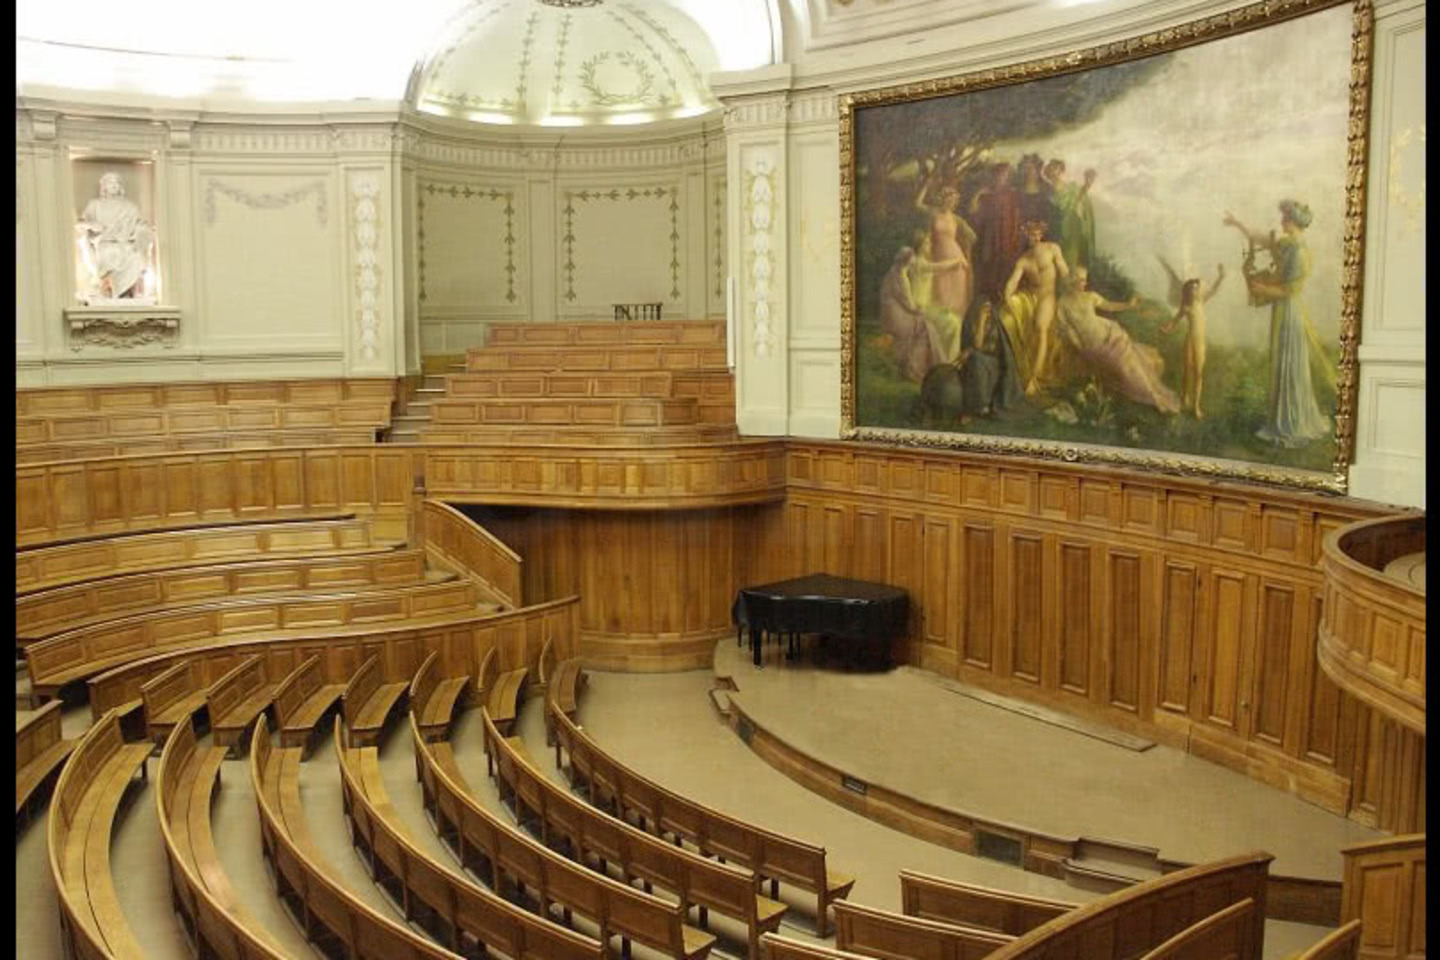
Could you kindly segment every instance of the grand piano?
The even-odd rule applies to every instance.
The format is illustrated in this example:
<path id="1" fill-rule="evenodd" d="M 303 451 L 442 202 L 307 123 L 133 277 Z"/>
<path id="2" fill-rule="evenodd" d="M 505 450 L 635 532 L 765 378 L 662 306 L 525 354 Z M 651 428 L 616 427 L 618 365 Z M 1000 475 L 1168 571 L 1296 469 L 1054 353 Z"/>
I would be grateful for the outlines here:
<path id="1" fill-rule="evenodd" d="M 862 648 L 869 662 L 888 662 L 889 641 L 905 632 L 909 616 L 908 595 L 904 589 L 873 582 L 847 579 L 818 573 L 778 582 L 740 588 L 732 607 L 732 619 L 743 639 L 743 630 L 749 629 L 753 663 L 761 666 L 761 640 L 766 632 L 794 637 L 807 632 L 848 641 Z"/>

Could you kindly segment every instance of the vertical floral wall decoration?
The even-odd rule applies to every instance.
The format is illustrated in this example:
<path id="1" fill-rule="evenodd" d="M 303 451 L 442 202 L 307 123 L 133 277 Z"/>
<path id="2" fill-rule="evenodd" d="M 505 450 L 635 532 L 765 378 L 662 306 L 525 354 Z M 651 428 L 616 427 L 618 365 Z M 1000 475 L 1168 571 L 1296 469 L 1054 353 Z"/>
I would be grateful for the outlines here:
<path id="1" fill-rule="evenodd" d="M 671 299 L 678 301 L 681 295 L 679 284 L 680 274 L 679 190 L 677 186 L 564 191 L 565 206 L 561 209 L 564 220 L 564 233 L 561 239 L 564 248 L 565 300 L 573 303 L 577 298 L 574 284 L 577 267 L 574 256 L 576 202 L 627 201 L 650 198 L 667 199 L 671 223 L 671 259 L 669 263 L 672 281 Z"/>
<path id="2" fill-rule="evenodd" d="M 748 243 L 747 256 L 750 279 L 752 310 L 752 342 L 755 355 L 762 358 L 769 355 L 776 343 L 771 324 L 771 281 L 774 270 L 772 236 L 775 199 L 772 161 L 767 154 L 756 156 L 746 174 L 745 217 Z"/>
<path id="3" fill-rule="evenodd" d="M 724 241 L 723 232 L 725 217 L 726 183 L 722 180 L 715 184 L 713 203 L 713 209 L 715 256 L 713 263 L 715 268 L 715 295 L 717 299 L 723 299 L 725 295 L 724 254 Z"/>
<path id="4" fill-rule="evenodd" d="M 456 199 L 504 201 L 505 234 L 502 240 L 505 247 L 506 301 L 511 304 L 517 301 L 515 252 L 516 240 L 514 225 L 515 214 L 514 191 L 480 187 L 459 183 L 425 182 L 419 185 L 417 200 L 418 282 L 418 300 L 423 303 L 426 299 L 426 235 L 425 224 L 426 196 L 442 195 Z"/>
<path id="5" fill-rule="evenodd" d="M 380 272 L 378 262 L 379 220 L 378 200 L 380 192 L 379 177 L 373 174 L 356 174 L 351 181 L 351 193 L 353 204 L 353 232 L 355 259 L 355 284 L 359 323 L 360 351 L 363 360 L 374 360 L 378 357 L 380 320 L 379 311 Z"/>

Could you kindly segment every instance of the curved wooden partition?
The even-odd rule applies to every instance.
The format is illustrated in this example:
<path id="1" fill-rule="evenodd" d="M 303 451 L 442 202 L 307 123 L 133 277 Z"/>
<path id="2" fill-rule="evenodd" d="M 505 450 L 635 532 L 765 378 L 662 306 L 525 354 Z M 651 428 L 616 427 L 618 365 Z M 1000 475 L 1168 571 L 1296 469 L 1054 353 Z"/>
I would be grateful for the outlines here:
<path id="1" fill-rule="evenodd" d="M 440 566 L 478 580 L 501 601 L 512 607 L 522 606 L 522 557 L 487 530 L 454 508 L 432 499 L 426 499 L 422 505 L 422 520 L 419 526 L 427 554 L 435 558 Z"/>
<path id="2" fill-rule="evenodd" d="M 1362 928 L 1361 921 L 1355 920 L 1343 925 L 1298 955 L 1294 960 L 1357 960 Z"/>
<path id="3" fill-rule="evenodd" d="M 1345 864 L 1342 922 L 1360 921 L 1362 927 L 1356 955 L 1367 960 L 1409 960 L 1425 955 L 1427 903 L 1426 896 L 1426 834 L 1411 834 L 1351 846 L 1342 850 Z"/>
<path id="4" fill-rule="evenodd" d="M 1222 910 L 1250 899 L 1255 904 L 1248 914 L 1249 929 L 1246 941 L 1254 952 L 1239 954 L 1239 960 L 1258 960 L 1264 939 L 1264 903 L 1270 854 L 1256 852 L 1181 870 L 1118 892 L 1064 914 L 1036 928 L 989 954 L 987 960 L 1058 960 L 1081 957 L 1087 960 L 1127 960 L 1162 945 L 1165 941 Z"/>
<path id="5" fill-rule="evenodd" d="M 204 771 L 192 718 L 188 718 L 173 730 L 162 751 L 157 773 L 157 808 L 173 893 L 172 902 L 192 938 L 200 945 L 198 955 L 233 960 L 284 960 L 286 954 L 265 936 L 262 928 L 240 906 L 230 889 L 216 855 L 209 824 L 211 792 L 218 781 L 219 767 L 212 761 Z M 208 856 L 205 867 L 197 863 L 192 841 L 197 841 Z M 183 808 L 185 822 L 177 828 L 171 818 Z M 212 883 L 220 887 L 221 896 L 210 888 Z"/>
<path id="6" fill-rule="evenodd" d="M 1342 689 L 1424 737 L 1426 726 L 1426 611 L 1424 587 L 1384 573 L 1387 563 L 1400 557 L 1425 551 L 1425 516 L 1414 516 L 1363 521 L 1330 533 L 1323 544 L 1324 597 L 1323 614 L 1319 625 L 1317 653 L 1321 667 Z"/>
<path id="7" fill-rule="evenodd" d="M 94 623 L 144 611 L 148 613 L 249 595 L 312 592 L 332 590 L 382 589 L 425 581 L 425 555 L 421 550 L 386 551 L 375 553 L 195 566 L 109 577 L 31 593 L 16 598 L 15 617 L 17 643 L 25 643 Z"/>
<path id="8" fill-rule="evenodd" d="M 149 656 L 91 678 L 88 684 L 92 710 L 99 712 L 140 699 L 140 686 L 181 661 L 193 661 L 207 686 L 252 655 L 264 656 L 266 675 L 285 677 L 313 656 L 319 658 L 325 683 L 345 683 L 370 656 L 379 656 L 384 677 L 409 681 L 430 651 L 439 651 L 442 670 L 448 675 L 462 670 L 474 674 L 486 652 L 495 649 L 502 669 L 535 668 L 545 641 L 552 640 L 560 650 L 575 654 L 577 598 L 572 597 L 501 613 L 477 614 L 423 627 L 398 625 L 359 633 L 320 629 L 302 636 L 236 639 Z"/>
<path id="9" fill-rule="evenodd" d="M 1256 908 L 1254 902 L 1247 898 L 1201 920 L 1144 954 L 1141 960 L 1256 960 L 1261 956 L 1260 944 L 1254 940 Z"/>

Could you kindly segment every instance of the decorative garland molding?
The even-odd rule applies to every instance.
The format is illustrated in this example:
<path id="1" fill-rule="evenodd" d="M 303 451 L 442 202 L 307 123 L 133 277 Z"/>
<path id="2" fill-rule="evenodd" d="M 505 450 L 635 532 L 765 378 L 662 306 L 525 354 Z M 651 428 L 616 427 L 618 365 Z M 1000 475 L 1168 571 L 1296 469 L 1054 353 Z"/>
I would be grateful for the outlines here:
<path id="1" fill-rule="evenodd" d="M 538 167 L 547 172 L 654 169 L 672 168 L 686 163 L 703 162 L 724 163 L 725 139 L 704 128 L 693 128 L 683 136 L 647 143 L 559 144 L 559 137 L 549 144 L 473 140 L 432 133 L 422 127 L 407 127 L 396 138 L 402 157 L 418 163 L 442 164 L 456 169 L 536 172 Z"/>
<path id="2" fill-rule="evenodd" d="M 515 193 L 513 189 L 487 188 L 466 183 L 433 181 L 417 181 L 416 206 L 417 210 L 418 274 L 418 300 L 423 304 L 427 298 L 426 289 L 425 217 L 426 196 L 444 195 L 454 199 L 504 201 L 503 213 L 506 219 L 504 242 L 506 250 L 506 301 L 513 304 L 518 298 L 515 285 L 517 270 L 515 262 Z"/>
<path id="3" fill-rule="evenodd" d="M 713 264 L 715 268 L 715 281 L 714 294 L 717 300 L 723 300 L 725 296 L 724 248 L 724 228 L 726 217 L 725 205 L 727 192 L 727 185 L 725 179 L 715 179 L 713 183 L 712 218 L 714 223 L 714 232 L 715 254 Z"/>
<path id="4" fill-rule="evenodd" d="M 353 204 L 353 237 L 355 252 L 355 291 L 358 308 L 360 353 L 363 360 L 373 361 L 378 357 L 380 322 L 379 306 L 380 274 L 378 262 L 379 230 L 380 226 L 378 206 L 380 191 L 379 175 L 372 173 L 355 174 L 351 180 L 351 196 Z"/>
<path id="5" fill-rule="evenodd" d="M 678 185 L 655 187 L 614 187 L 604 190 L 566 190 L 563 194 L 565 204 L 562 210 L 564 221 L 564 233 L 561 238 L 564 249 L 564 261 L 561 265 L 565 275 L 565 299 L 572 304 L 577 298 L 574 284 L 576 267 L 574 256 L 576 202 L 605 202 L 634 201 L 646 199 L 667 199 L 671 222 L 671 259 L 669 264 L 672 280 L 671 299 L 678 302 L 681 296 L 679 281 L 680 270 L 679 191 Z"/>
<path id="6" fill-rule="evenodd" d="M 225 196 L 249 208 L 265 210 L 278 209 L 303 201 L 313 194 L 315 198 L 317 223 L 323 228 L 328 223 L 326 182 L 322 180 L 315 180 L 286 192 L 253 194 L 241 188 L 232 186 L 215 179 L 207 179 L 205 194 L 205 218 L 207 226 L 213 226 L 218 218 L 217 194 Z"/>
<path id="7" fill-rule="evenodd" d="M 176 307 L 133 307 L 120 306 L 103 308 L 81 307 L 65 309 L 70 351 L 78 353 L 86 347 L 110 347 L 118 349 L 130 349 L 156 342 L 167 349 L 173 348 L 179 339 L 180 310 Z"/>
<path id="8" fill-rule="evenodd" d="M 728 102 L 724 109 L 724 124 L 727 134 L 743 130 L 772 128 L 785 125 L 789 117 L 790 100 L 789 93 L 781 92 L 759 97 L 749 97 Z"/>
<path id="9" fill-rule="evenodd" d="M 757 358 L 766 358 L 775 347 L 776 338 L 771 325 L 771 282 L 775 272 L 773 231 L 776 203 L 775 162 L 772 149 L 761 149 L 754 154 L 745 173 L 744 216 L 744 245 L 749 273 L 752 326 L 752 349 Z"/>

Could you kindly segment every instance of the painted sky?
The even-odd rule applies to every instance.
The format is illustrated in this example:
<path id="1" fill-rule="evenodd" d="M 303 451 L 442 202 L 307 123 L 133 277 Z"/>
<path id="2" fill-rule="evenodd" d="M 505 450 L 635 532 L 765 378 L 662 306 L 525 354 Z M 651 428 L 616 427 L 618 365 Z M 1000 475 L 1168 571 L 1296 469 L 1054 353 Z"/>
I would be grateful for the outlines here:
<path id="1" fill-rule="evenodd" d="M 1309 205 L 1315 218 L 1305 234 L 1314 264 L 1305 299 L 1318 335 L 1333 343 L 1339 324 L 1351 19 L 1349 4 L 1289 22 L 1179 51 L 1156 77 L 1107 106 L 1094 122 L 1038 141 L 1007 141 L 995 144 L 994 155 L 1009 160 L 1031 151 L 1066 160 L 1068 176 L 1077 180 L 1088 167 L 1098 172 L 1091 194 L 1096 210 L 1098 248 L 1118 261 L 1146 296 L 1164 300 L 1170 285 L 1155 253 L 1163 255 L 1176 269 L 1212 281 L 1217 263 L 1225 264 L 1227 279 L 1207 308 L 1209 341 L 1263 347 L 1269 336 L 1268 309 L 1248 306 L 1240 271 L 1245 242 L 1238 231 L 1221 223 L 1227 209 L 1252 229 L 1279 229 L 1278 201 L 1291 197 Z"/>

